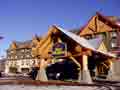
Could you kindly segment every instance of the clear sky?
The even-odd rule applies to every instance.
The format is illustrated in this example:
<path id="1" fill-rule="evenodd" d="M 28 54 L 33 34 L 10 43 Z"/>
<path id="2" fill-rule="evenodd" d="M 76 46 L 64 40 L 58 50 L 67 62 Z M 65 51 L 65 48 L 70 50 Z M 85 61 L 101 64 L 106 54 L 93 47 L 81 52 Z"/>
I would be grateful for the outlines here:
<path id="1" fill-rule="evenodd" d="M 112 15 L 116 16 L 120 16 L 120 0 L 0 0 L 0 35 L 4 37 L 4 39 L 0 41 L 0 56 L 4 55 L 5 53 L 5 51 L 8 47 L 11 41 L 14 40 L 20 41 L 27 40 L 31 39 L 34 34 L 43 35 L 47 32 L 49 26 L 53 24 L 56 24 L 61 26 L 66 29 L 77 28 L 78 28 L 86 23 L 91 16 L 95 15 L 96 11 L 100 11 L 103 15 L 108 15 L 112 16 Z"/>

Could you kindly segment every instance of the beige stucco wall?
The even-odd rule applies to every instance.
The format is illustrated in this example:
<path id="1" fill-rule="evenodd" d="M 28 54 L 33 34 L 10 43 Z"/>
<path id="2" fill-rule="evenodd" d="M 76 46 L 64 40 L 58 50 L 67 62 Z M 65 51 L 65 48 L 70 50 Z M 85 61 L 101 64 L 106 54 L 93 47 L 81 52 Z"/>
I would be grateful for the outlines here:
<path id="1" fill-rule="evenodd" d="M 119 80 L 120 82 L 120 61 L 118 61 L 116 60 L 113 64 L 114 75 L 114 79 L 117 80 Z"/>

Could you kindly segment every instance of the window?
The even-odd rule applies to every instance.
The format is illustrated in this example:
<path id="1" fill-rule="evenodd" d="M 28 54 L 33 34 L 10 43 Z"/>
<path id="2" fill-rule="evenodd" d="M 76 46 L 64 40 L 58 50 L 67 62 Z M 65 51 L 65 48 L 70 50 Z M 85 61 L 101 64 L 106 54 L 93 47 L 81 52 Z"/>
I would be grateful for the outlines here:
<path id="1" fill-rule="evenodd" d="M 13 59 L 13 56 L 11 56 L 11 59 Z"/>
<path id="2" fill-rule="evenodd" d="M 85 36 L 86 39 L 92 39 L 92 36 L 90 35 Z"/>
<path id="3" fill-rule="evenodd" d="M 15 59 L 17 59 L 17 56 L 15 56 Z"/>
<path id="4" fill-rule="evenodd" d="M 31 57 L 29 56 L 31 55 L 26 55 L 27 58 Z"/>
<path id="5" fill-rule="evenodd" d="M 30 49 L 26 49 L 26 52 L 30 52 Z"/>
<path id="6" fill-rule="evenodd" d="M 112 38 L 116 38 L 117 36 L 117 32 L 113 31 L 115 32 L 111 32 L 111 36 Z"/>
<path id="7" fill-rule="evenodd" d="M 26 65 L 29 65 L 30 63 L 30 61 L 28 60 L 26 60 Z"/>
<path id="8" fill-rule="evenodd" d="M 22 49 L 21 52 L 24 52 L 26 50 Z"/>
<path id="9" fill-rule="evenodd" d="M 13 50 L 9 53 L 13 54 L 15 52 Z"/>
<path id="10" fill-rule="evenodd" d="M 24 61 L 22 61 L 22 65 L 24 65 Z"/>
<path id="11" fill-rule="evenodd" d="M 20 57 L 23 59 L 23 56 Z"/>
<path id="12" fill-rule="evenodd" d="M 117 40 L 116 39 L 112 39 L 111 42 L 111 48 L 116 48 L 117 46 Z"/>

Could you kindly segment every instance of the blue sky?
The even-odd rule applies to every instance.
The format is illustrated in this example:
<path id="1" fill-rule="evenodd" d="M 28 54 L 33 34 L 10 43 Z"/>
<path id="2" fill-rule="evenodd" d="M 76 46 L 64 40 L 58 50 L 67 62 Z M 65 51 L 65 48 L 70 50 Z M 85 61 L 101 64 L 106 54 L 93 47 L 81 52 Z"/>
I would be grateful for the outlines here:
<path id="1" fill-rule="evenodd" d="M 91 16 L 95 15 L 96 11 L 100 11 L 103 15 L 118 16 L 120 16 L 120 0 L 0 0 L 0 35 L 4 37 L 4 39 L 0 41 L 0 56 L 5 55 L 5 51 L 8 47 L 11 41 L 15 40 L 20 41 L 27 40 L 31 39 L 34 34 L 43 35 L 47 32 L 49 26 L 55 24 L 59 25 L 66 29 L 77 28 L 78 28 L 86 23 Z"/>

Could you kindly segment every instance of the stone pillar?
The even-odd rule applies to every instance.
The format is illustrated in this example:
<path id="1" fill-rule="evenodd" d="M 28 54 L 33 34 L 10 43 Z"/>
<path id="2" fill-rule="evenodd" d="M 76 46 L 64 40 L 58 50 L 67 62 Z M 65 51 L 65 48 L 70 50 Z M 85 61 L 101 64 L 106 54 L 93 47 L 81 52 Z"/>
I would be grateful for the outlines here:
<path id="1" fill-rule="evenodd" d="M 83 68 L 82 71 L 82 82 L 87 83 L 92 83 L 92 81 L 89 70 L 88 69 L 88 56 L 84 54 L 82 57 Z"/>
<path id="2" fill-rule="evenodd" d="M 120 71 L 119 68 L 120 64 L 119 61 L 113 61 L 115 62 L 111 62 L 111 64 L 109 72 L 107 79 L 110 80 L 120 80 L 120 76 L 118 75 L 120 75 Z"/>
<path id="3" fill-rule="evenodd" d="M 112 80 L 113 79 L 113 75 L 114 71 L 113 69 L 114 67 L 112 62 L 110 62 L 110 69 L 108 73 L 107 80 Z"/>
<path id="4" fill-rule="evenodd" d="M 38 72 L 36 79 L 36 80 L 43 81 L 48 81 L 48 78 L 47 77 L 45 68 L 41 68 Z"/>
<path id="5" fill-rule="evenodd" d="M 46 73 L 46 69 L 44 68 L 46 68 L 48 64 L 47 61 L 46 61 L 43 59 L 39 60 L 41 61 L 40 64 L 40 70 L 39 70 L 37 75 L 36 80 L 44 81 L 48 81 L 47 74 Z"/>

